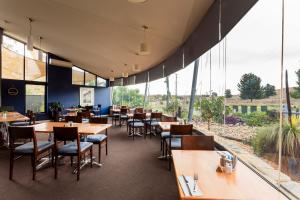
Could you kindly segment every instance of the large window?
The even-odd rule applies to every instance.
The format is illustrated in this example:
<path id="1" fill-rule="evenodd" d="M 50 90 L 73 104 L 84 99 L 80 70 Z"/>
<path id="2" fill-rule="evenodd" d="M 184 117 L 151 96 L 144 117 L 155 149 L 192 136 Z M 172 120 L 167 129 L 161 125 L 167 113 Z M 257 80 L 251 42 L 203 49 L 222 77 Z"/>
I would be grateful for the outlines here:
<path id="1" fill-rule="evenodd" d="M 95 75 L 85 71 L 85 85 L 88 86 L 96 86 L 96 76 Z"/>
<path id="2" fill-rule="evenodd" d="M 45 112 L 45 85 L 38 85 L 26 84 L 26 110 L 31 110 L 35 112 Z"/>
<path id="3" fill-rule="evenodd" d="M 84 70 L 81 69 L 77 67 L 73 66 L 72 69 L 72 84 L 77 85 L 84 85 Z"/>
<path id="4" fill-rule="evenodd" d="M 107 85 L 107 81 L 104 79 L 100 77 L 97 77 L 97 86 L 100 87 L 106 87 Z"/>
<path id="5" fill-rule="evenodd" d="M 24 78 L 24 44 L 15 40 L 12 39 L 6 36 L 3 36 L 2 55 L 2 78 L 6 79 L 10 79 L 23 80 Z"/>
<path id="6" fill-rule="evenodd" d="M 7 36 L 3 36 L 2 55 L 2 78 L 6 79 L 25 80 L 29 81 L 46 82 L 46 53 L 33 48 L 33 51 L 29 51 L 26 49 L 26 45 L 14 39 Z M 24 58 L 25 54 L 25 59 Z M 25 72 L 24 71 L 25 67 Z"/>

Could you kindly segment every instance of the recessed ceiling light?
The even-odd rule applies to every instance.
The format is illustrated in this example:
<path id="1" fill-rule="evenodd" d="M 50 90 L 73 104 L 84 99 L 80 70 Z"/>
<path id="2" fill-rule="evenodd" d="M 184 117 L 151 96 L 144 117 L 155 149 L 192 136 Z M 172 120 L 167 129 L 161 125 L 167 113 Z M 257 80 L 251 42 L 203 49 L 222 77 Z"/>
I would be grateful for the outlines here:
<path id="1" fill-rule="evenodd" d="M 148 0 L 128 0 L 128 2 L 133 3 L 144 3 Z"/>

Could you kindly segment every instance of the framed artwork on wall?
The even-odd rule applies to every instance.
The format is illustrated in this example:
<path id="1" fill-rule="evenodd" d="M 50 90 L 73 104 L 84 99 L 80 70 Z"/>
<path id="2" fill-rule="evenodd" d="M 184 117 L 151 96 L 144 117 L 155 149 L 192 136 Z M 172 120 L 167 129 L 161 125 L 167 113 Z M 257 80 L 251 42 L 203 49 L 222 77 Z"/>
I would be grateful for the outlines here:
<path id="1" fill-rule="evenodd" d="M 83 106 L 93 106 L 94 104 L 94 88 L 82 87 L 80 87 L 80 105 Z"/>

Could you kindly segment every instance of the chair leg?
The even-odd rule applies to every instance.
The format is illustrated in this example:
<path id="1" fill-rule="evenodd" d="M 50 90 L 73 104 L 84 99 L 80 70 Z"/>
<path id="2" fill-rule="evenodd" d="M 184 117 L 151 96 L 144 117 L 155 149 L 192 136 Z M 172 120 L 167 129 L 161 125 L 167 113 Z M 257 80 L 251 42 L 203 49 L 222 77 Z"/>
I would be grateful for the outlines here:
<path id="1" fill-rule="evenodd" d="M 90 166 L 92 169 L 93 165 L 93 145 L 90 149 Z"/>
<path id="2" fill-rule="evenodd" d="M 171 149 L 169 147 L 169 171 L 171 171 L 172 158 L 171 153 Z"/>
<path id="3" fill-rule="evenodd" d="M 33 172 L 32 176 L 32 180 L 35 180 L 36 172 L 36 156 L 34 155 L 31 156 L 32 168 L 32 174 Z"/>
<path id="4" fill-rule="evenodd" d="M 98 155 L 99 163 L 101 163 L 101 143 L 99 143 L 98 147 L 99 145 Z"/>
<path id="5" fill-rule="evenodd" d="M 73 156 L 71 156 L 71 168 L 73 165 Z"/>
<path id="6" fill-rule="evenodd" d="M 9 175 L 9 179 L 12 180 L 13 176 L 14 161 L 14 154 L 11 150 L 10 155 L 10 168 Z"/>
<path id="7" fill-rule="evenodd" d="M 55 171 L 54 178 L 57 179 L 57 175 L 58 171 L 57 173 L 58 161 L 58 157 L 55 153 Z"/>
<path id="8" fill-rule="evenodd" d="M 105 143 L 106 149 L 106 155 L 108 155 L 108 142 L 107 138 Z"/>
<path id="9" fill-rule="evenodd" d="M 77 160 L 77 181 L 79 181 L 80 177 L 80 169 L 81 157 L 82 156 L 78 155 Z"/>

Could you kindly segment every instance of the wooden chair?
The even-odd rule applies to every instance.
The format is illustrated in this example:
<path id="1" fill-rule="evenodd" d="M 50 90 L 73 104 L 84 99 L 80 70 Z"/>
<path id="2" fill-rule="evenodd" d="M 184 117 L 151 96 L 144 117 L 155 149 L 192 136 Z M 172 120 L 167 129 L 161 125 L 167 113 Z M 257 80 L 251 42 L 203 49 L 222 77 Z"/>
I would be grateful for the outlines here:
<path id="1" fill-rule="evenodd" d="M 14 122 L 9 125 L 14 126 L 23 126 L 34 125 L 36 121 L 36 117 L 33 111 L 31 110 L 27 110 L 26 114 L 24 115 L 26 116 L 30 119 L 27 121 L 18 122 Z"/>
<path id="2" fill-rule="evenodd" d="M 162 117 L 162 113 L 160 112 L 155 112 L 151 113 L 150 119 L 146 121 L 146 131 L 145 138 L 147 133 L 148 128 L 149 126 L 149 131 L 150 139 L 152 134 L 155 135 L 156 135 L 157 131 L 157 129 L 159 126 L 158 122 L 160 122 Z M 156 132 L 151 132 L 154 131 Z"/>
<path id="3" fill-rule="evenodd" d="M 77 120 L 77 116 L 65 116 L 65 122 L 76 122 Z"/>
<path id="4" fill-rule="evenodd" d="M 34 127 L 18 126 L 9 126 L 8 128 L 10 143 L 9 142 L 10 158 L 10 162 L 9 179 L 12 180 L 13 176 L 13 170 L 15 157 L 16 155 L 20 156 L 29 156 L 31 157 L 32 169 L 33 174 L 32 179 L 35 180 L 36 172 L 36 168 L 38 160 L 43 156 L 41 155 L 45 155 L 45 152 L 53 150 L 54 145 L 53 142 L 45 141 L 37 141 L 34 129 Z M 23 144 L 19 146 L 15 146 L 15 142 L 20 139 L 31 140 L 33 141 Z"/>
<path id="5" fill-rule="evenodd" d="M 165 155 L 164 152 L 165 152 L 165 148 L 166 144 L 165 145 L 166 139 L 170 136 L 170 132 L 161 132 L 161 150 L 163 153 L 163 155 Z M 162 122 L 175 122 L 177 121 L 177 117 L 162 115 Z"/>
<path id="6" fill-rule="evenodd" d="M 101 162 L 101 147 L 105 142 L 106 151 L 106 155 L 108 155 L 108 139 L 107 128 L 105 131 L 105 134 L 101 134 L 89 135 L 86 137 L 86 141 L 94 144 L 98 144 L 99 149 L 98 153 L 99 165 Z M 107 124 L 108 122 L 108 118 L 104 117 L 92 117 L 94 118 L 90 118 L 89 122 L 92 123 L 103 124 Z"/>
<path id="7" fill-rule="evenodd" d="M 80 142 L 80 137 L 78 131 L 78 127 L 53 127 L 54 134 L 55 152 L 55 179 L 57 179 L 58 155 L 67 156 L 71 156 L 71 166 L 73 162 L 73 156 L 77 156 L 77 181 L 79 181 L 80 177 L 80 166 L 82 157 L 89 151 L 90 153 L 90 158 L 91 160 L 90 165 L 92 168 L 92 163 L 93 149 L 92 147 L 93 143 L 87 142 Z M 61 141 L 72 141 L 62 146 L 59 146 L 58 143 Z"/>
<path id="8" fill-rule="evenodd" d="M 127 114 L 128 112 L 128 108 L 121 108 L 120 111 L 119 125 L 122 126 L 122 122 L 127 122 L 128 118 Z"/>
<path id="9" fill-rule="evenodd" d="M 184 150 L 214 150 L 214 137 L 212 136 L 208 136 L 200 135 L 198 136 L 182 136 L 181 141 L 181 149 Z"/>
<path id="10" fill-rule="evenodd" d="M 146 118 L 146 113 L 135 113 L 133 117 L 133 121 L 129 124 L 129 136 L 132 136 L 133 139 L 133 141 L 136 134 L 135 129 L 139 129 L 141 133 L 145 135 L 144 130 L 145 132 L 145 126 L 144 122 Z"/>
<path id="11" fill-rule="evenodd" d="M 143 113 L 144 111 L 145 110 L 141 107 L 137 107 L 134 112 L 137 113 Z"/>
<path id="12" fill-rule="evenodd" d="M 169 160 L 169 170 L 171 170 L 171 150 L 176 149 L 181 149 L 181 137 L 185 135 L 192 135 L 193 127 L 193 125 L 192 124 L 188 124 L 186 125 L 171 125 L 170 130 L 170 136 L 167 141 L 166 144 L 167 144 L 166 149 L 168 150 Z"/>

